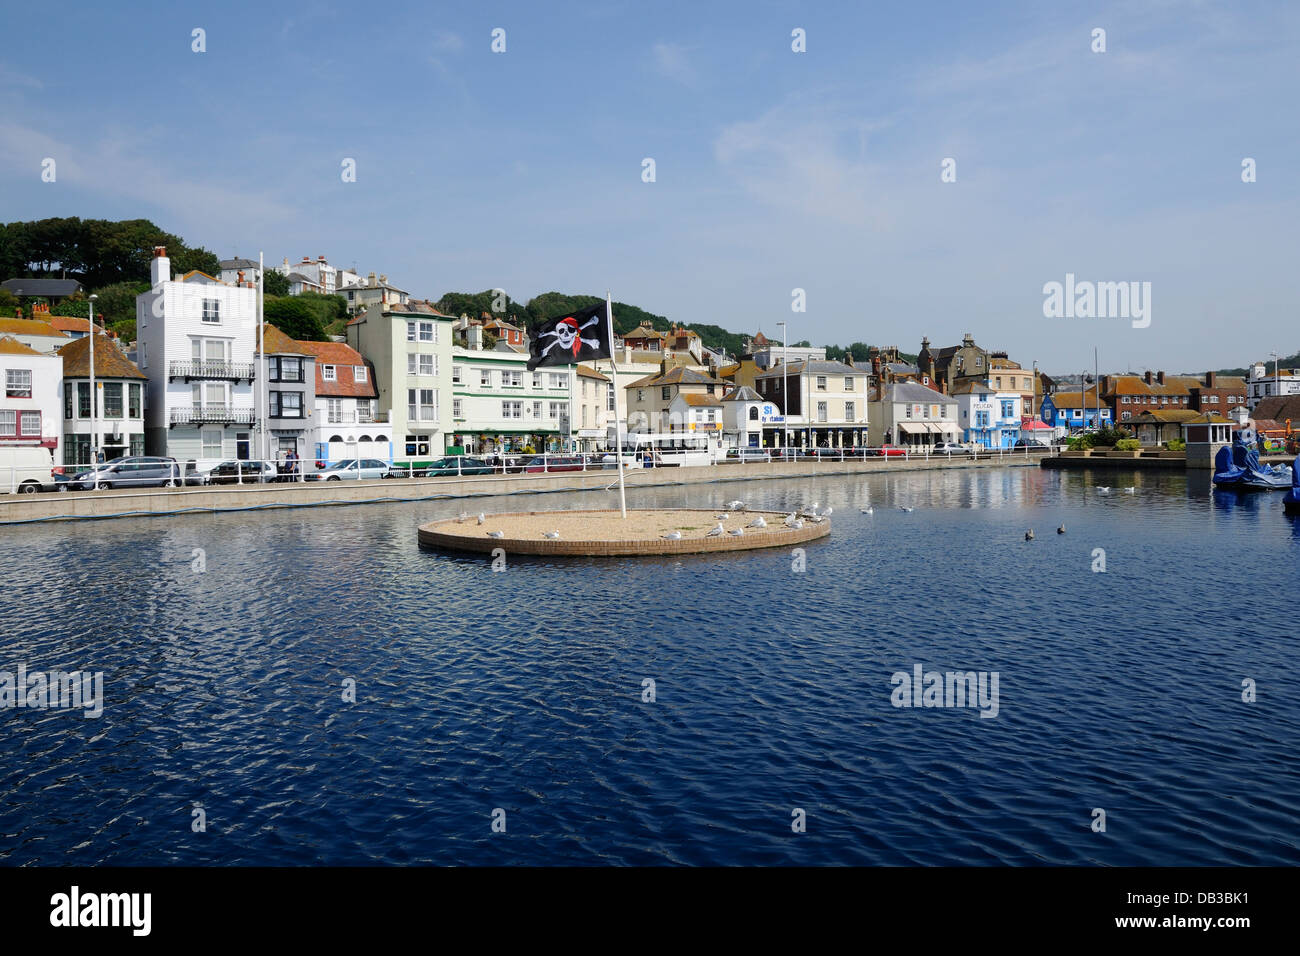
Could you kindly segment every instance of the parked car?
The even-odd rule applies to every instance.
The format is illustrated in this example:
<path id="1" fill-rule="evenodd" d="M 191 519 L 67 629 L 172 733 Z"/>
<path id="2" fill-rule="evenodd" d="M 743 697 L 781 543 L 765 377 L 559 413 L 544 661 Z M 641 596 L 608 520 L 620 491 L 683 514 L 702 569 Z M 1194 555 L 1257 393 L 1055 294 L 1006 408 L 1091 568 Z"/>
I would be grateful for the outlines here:
<path id="1" fill-rule="evenodd" d="M 36 446 L 19 446 L 0 450 L 0 493 L 16 492 L 29 494 L 44 490 L 50 490 L 56 487 L 59 476 L 54 470 L 51 451 L 47 448 Z"/>
<path id="2" fill-rule="evenodd" d="M 395 464 L 389 470 L 389 476 L 395 478 L 418 477 L 439 477 L 465 475 L 481 475 L 494 473 L 493 467 L 482 459 L 465 456 L 448 456 L 413 468 Z"/>
<path id="3" fill-rule="evenodd" d="M 1022 438 L 1017 439 L 1013 447 L 1018 449 L 1022 448 L 1047 450 L 1051 447 L 1047 443 L 1030 438 Z"/>
<path id="4" fill-rule="evenodd" d="M 173 457 L 133 456 L 117 458 L 78 473 L 70 479 L 59 484 L 59 490 L 93 490 L 97 481 L 99 489 L 153 487 L 178 487 L 184 482 L 181 466 Z"/>
<path id="5" fill-rule="evenodd" d="M 885 445 L 878 448 L 870 449 L 867 454 L 878 457 L 905 457 L 909 450 L 893 445 Z"/>
<path id="6" fill-rule="evenodd" d="M 965 445 L 955 442 L 944 441 L 936 444 L 932 449 L 932 454 L 950 455 L 961 455 L 970 454 L 970 449 Z"/>
<path id="7" fill-rule="evenodd" d="M 727 451 L 727 461 L 736 461 L 744 463 L 751 462 L 768 462 L 772 460 L 771 452 L 767 449 L 754 447 L 743 447 Z"/>
<path id="8" fill-rule="evenodd" d="M 329 481 L 371 479 L 381 479 L 393 477 L 390 464 L 377 459 L 345 459 L 317 472 L 305 475 L 308 481 Z"/>
<path id="9" fill-rule="evenodd" d="M 241 482 L 271 482 L 277 478 L 277 468 L 274 462 L 267 461 L 232 460 L 222 462 L 207 472 L 205 484 L 231 484 Z"/>
<path id="10" fill-rule="evenodd" d="M 585 471 L 585 458 L 580 455 L 537 455 L 523 462 L 522 470 L 527 473 Z"/>

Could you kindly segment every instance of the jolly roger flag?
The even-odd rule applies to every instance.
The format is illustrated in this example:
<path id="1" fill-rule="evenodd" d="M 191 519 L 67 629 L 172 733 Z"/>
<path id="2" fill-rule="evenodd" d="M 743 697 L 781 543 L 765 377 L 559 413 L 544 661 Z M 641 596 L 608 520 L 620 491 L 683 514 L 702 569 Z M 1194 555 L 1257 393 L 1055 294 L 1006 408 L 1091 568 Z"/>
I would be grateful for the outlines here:
<path id="1" fill-rule="evenodd" d="M 587 309 L 566 314 L 529 325 L 530 357 L 526 367 L 532 370 L 539 366 L 569 365 L 612 356 L 610 324 L 607 320 L 607 302 L 601 302 Z"/>

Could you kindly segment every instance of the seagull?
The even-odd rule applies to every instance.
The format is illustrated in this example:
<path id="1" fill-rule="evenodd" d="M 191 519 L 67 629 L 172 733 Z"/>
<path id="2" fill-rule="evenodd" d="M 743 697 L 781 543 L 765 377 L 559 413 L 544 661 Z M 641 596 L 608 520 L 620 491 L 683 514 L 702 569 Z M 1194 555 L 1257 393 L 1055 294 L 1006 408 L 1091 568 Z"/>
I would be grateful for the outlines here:
<path id="1" fill-rule="evenodd" d="M 744 527 L 737 527 L 737 528 L 729 530 L 727 534 L 734 536 L 742 536 L 744 533 Z"/>
<path id="2" fill-rule="evenodd" d="M 906 506 L 902 506 L 904 507 L 900 507 L 900 511 L 910 513 L 914 511 L 914 507 Z"/>
<path id="3" fill-rule="evenodd" d="M 1034 540 L 1034 533 L 1032 528 L 1025 533 L 1024 540 L 1026 541 L 1030 541 Z"/>
<path id="4" fill-rule="evenodd" d="M 731 510 L 744 510 L 744 503 L 739 500 L 733 500 L 726 503 L 725 507 Z"/>
<path id="5" fill-rule="evenodd" d="M 831 506 L 827 506 L 825 510 L 820 514 L 824 517 L 830 517 L 833 513 L 833 509 Z"/>
<path id="6" fill-rule="evenodd" d="M 802 520 L 795 520 L 789 527 L 793 530 L 801 530 L 804 526 Z"/>
<path id="7" fill-rule="evenodd" d="M 724 514 L 715 515 L 715 519 L 721 522 L 727 520 L 729 517 L 729 515 L 724 513 Z"/>
<path id="8" fill-rule="evenodd" d="M 477 524 L 482 526 L 485 522 L 485 513 L 479 513 L 477 517 Z"/>
<path id="9" fill-rule="evenodd" d="M 501 538 L 504 536 L 504 532 L 499 530 L 487 531 L 487 536 L 494 538 Z"/>
<path id="10" fill-rule="evenodd" d="M 790 513 L 782 522 L 788 527 L 793 527 L 797 521 L 796 515 L 794 513 Z"/>
<path id="11" fill-rule="evenodd" d="M 724 531 L 723 525 L 720 521 L 718 525 L 707 533 L 706 537 L 710 537 L 721 536 Z"/>
<path id="12" fill-rule="evenodd" d="M 1104 495 L 1108 495 L 1111 490 L 1109 486 L 1096 486 L 1097 493 Z"/>
<path id="13" fill-rule="evenodd" d="M 758 515 L 747 527 L 754 528 L 766 528 L 767 524 L 762 515 Z"/>
<path id="14" fill-rule="evenodd" d="M 661 536 L 661 537 L 668 540 L 679 540 L 683 537 L 680 531 L 675 530 Z"/>
<path id="15" fill-rule="evenodd" d="M 1058 527 L 1057 532 L 1059 534 L 1065 534 L 1066 532 L 1065 524 L 1063 523 Z"/>
<path id="16" fill-rule="evenodd" d="M 557 529 L 554 531 L 548 531 L 543 533 L 545 538 L 550 539 L 558 539 L 560 535 Z"/>
<path id="17" fill-rule="evenodd" d="M 1125 493 L 1133 496 L 1136 492 L 1136 488 L 1133 486 L 1129 486 L 1124 489 Z"/>
<path id="18" fill-rule="evenodd" d="M 860 510 L 862 514 L 873 515 L 874 511 L 873 507 L 869 506 L 868 508 Z"/>

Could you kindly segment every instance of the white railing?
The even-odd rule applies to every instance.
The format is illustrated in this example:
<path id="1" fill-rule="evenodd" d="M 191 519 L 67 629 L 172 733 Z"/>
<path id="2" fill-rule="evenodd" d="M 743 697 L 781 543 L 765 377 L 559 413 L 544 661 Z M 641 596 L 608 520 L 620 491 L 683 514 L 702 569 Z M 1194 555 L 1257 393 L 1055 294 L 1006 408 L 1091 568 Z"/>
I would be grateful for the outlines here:
<path id="1" fill-rule="evenodd" d="M 58 465 L 51 469 L 9 465 L 0 458 L 0 493 L 32 493 L 44 491 L 93 491 L 166 487 L 179 489 L 228 485 L 233 486 L 385 479 L 464 478 L 512 475 L 516 476 L 615 471 L 618 465 L 614 451 L 589 453 L 498 454 L 453 456 L 388 464 L 379 459 L 347 458 L 333 464 L 310 459 L 189 460 L 170 460 L 172 466 L 158 465 L 144 472 L 120 466 L 138 463 L 115 459 L 92 468 L 88 465 Z M 845 463 L 879 461 L 886 467 L 891 460 L 905 461 L 938 459 L 976 461 L 1023 459 L 1061 451 L 1063 445 L 1013 448 L 975 449 L 964 452 L 935 452 L 928 446 L 901 446 L 810 449 L 806 447 L 742 449 L 743 455 L 717 460 L 711 464 L 766 464 L 778 469 L 787 462 Z M 671 449 L 661 449 L 662 456 L 626 451 L 623 455 L 624 468 L 692 467 L 671 460 Z M 347 469 L 338 467 L 342 461 L 379 460 L 382 465 Z"/>

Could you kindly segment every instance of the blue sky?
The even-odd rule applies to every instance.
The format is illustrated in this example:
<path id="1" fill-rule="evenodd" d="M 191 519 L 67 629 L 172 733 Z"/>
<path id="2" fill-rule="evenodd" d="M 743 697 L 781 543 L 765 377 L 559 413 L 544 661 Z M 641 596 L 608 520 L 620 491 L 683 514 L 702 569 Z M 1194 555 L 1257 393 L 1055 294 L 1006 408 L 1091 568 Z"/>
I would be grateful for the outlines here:
<path id="1" fill-rule="evenodd" d="M 501 286 L 521 300 L 547 290 L 604 293 L 676 319 L 772 333 L 788 318 L 792 340 L 893 344 L 915 352 L 923 334 L 940 346 L 971 332 L 979 343 L 1059 373 L 1090 367 L 1096 345 L 1105 369 L 1202 370 L 1300 350 L 1295 289 L 1300 6 L 1166 0 L 1142 3 L 372 3 L 314 3 L 282 14 L 276 5 L 232 3 L 181 10 L 136 3 L 7 6 L 0 62 L 0 215 L 5 220 L 66 216 L 148 219 L 222 255 L 327 256 L 333 263 L 381 273 L 421 298 Z M 1097 281 L 1152 282 L 1152 324 L 1139 330 L 1123 319 L 1045 319 L 1042 286 L 1069 274 Z M 40 182 L 42 158 L 58 162 L 58 182 Z M 791 289 L 806 289 L 807 312 L 791 313 Z M 1256 159 L 1258 182 L 1241 182 L 1242 158 Z M 939 181 L 943 158 L 957 160 L 957 182 Z M 506 30 L 506 53 L 491 53 L 491 30 Z M 791 52 L 793 28 L 806 30 L 807 53 Z M 341 182 L 340 163 L 355 158 L 357 182 Z M 641 182 L 642 158 L 656 160 L 656 182 Z M 191 52 L 193 28 L 206 30 L 206 53 Z M 1106 53 L 1091 51 L 1093 28 L 1106 29 Z"/>

